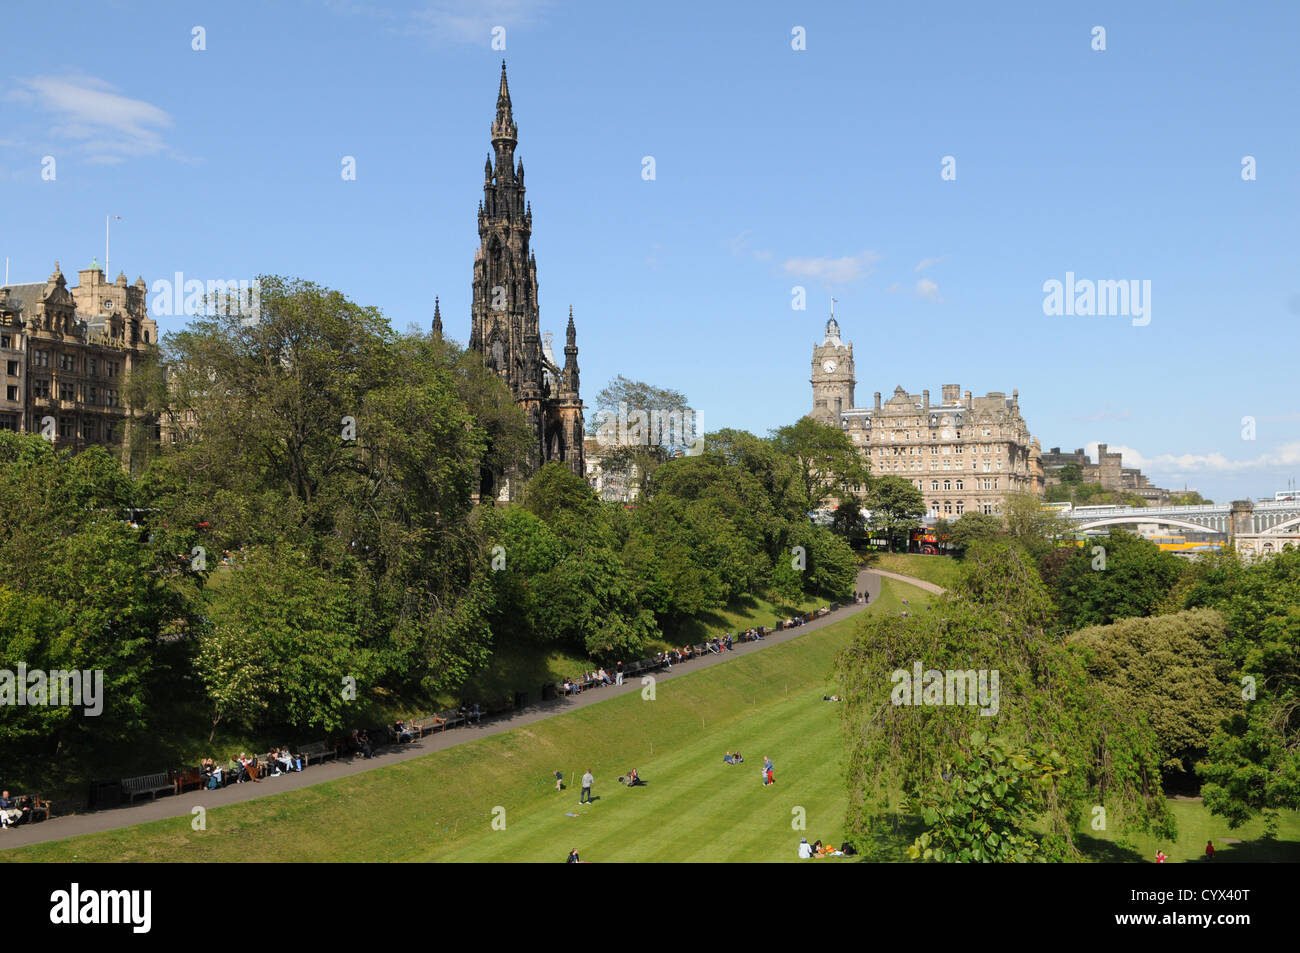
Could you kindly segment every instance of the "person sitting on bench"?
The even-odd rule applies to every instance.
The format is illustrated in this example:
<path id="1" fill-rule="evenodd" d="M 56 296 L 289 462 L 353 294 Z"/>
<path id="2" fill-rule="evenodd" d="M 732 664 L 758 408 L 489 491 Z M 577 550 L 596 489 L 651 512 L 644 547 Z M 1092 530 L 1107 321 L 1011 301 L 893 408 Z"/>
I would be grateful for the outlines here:
<path id="1" fill-rule="evenodd" d="M 22 812 L 11 797 L 9 790 L 4 790 L 0 795 L 0 826 L 6 829 L 15 826 L 22 818 Z"/>

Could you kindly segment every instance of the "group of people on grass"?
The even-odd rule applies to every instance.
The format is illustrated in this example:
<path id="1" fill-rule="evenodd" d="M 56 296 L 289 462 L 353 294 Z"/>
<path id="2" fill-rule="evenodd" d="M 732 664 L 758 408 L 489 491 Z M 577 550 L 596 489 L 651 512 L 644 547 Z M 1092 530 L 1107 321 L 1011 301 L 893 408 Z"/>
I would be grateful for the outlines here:
<path id="1" fill-rule="evenodd" d="M 724 753 L 724 763 L 731 764 L 740 764 L 744 762 L 744 760 L 740 752 L 732 753 L 730 750 Z"/>
<path id="2" fill-rule="evenodd" d="M 803 859 L 814 859 L 832 857 L 852 856 L 857 853 L 853 846 L 846 841 L 837 849 L 831 844 L 824 844 L 819 839 L 810 845 L 807 838 L 802 838 L 798 850 L 798 858 Z"/>

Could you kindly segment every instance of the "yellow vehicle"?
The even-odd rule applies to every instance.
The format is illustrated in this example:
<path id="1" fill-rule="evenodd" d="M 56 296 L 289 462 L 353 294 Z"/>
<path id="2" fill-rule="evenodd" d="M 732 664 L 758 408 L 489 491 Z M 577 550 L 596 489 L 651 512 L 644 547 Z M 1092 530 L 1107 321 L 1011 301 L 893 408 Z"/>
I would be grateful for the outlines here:
<path id="1" fill-rule="evenodd" d="M 1162 550 L 1170 552 L 1207 551 L 1216 551 L 1221 548 L 1221 544 L 1204 542 L 1190 542 L 1183 536 L 1154 536 L 1149 539 Z"/>

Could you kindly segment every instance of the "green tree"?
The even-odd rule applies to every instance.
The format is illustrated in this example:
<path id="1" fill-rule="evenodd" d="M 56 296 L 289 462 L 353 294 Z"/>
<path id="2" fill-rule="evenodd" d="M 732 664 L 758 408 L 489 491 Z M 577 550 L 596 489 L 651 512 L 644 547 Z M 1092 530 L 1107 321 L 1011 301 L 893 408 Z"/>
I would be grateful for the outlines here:
<path id="1" fill-rule="evenodd" d="M 1191 772 L 1196 761 L 1204 757 L 1219 725 L 1231 715 L 1244 710 L 1231 677 L 1231 665 L 1223 655 L 1227 620 L 1216 610 L 1198 609 L 1163 616 L 1124 619 L 1109 625 L 1085 628 L 1069 636 L 1067 642 L 1082 653 L 1088 671 L 1102 686 L 1117 707 L 1140 712 L 1157 734 L 1165 771 L 1180 773 Z"/>
<path id="2" fill-rule="evenodd" d="M 201 638 L 196 668 L 208 691 L 214 730 L 219 721 L 237 721 L 248 727 L 287 726 L 335 731 L 344 727 L 346 716 L 374 674 L 371 654 L 361 647 L 352 594 L 324 572 L 312 566 L 303 554 L 284 547 L 253 548 L 226 575 L 221 586 L 208 589 L 210 629 Z"/>
<path id="3" fill-rule="evenodd" d="M 993 541 L 1001 536 L 1003 529 L 1002 521 L 999 517 L 974 511 L 964 513 L 952 524 L 951 541 L 954 548 L 958 553 L 963 553 L 975 543 Z"/>
<path id="4" fill-rule="evenodd" d="M 1149 615 L 1155 612 L 1177 581 L 1185 566 L 1177 557 L 1162 551 L 1150 541 L 1118 529 L 1112 529 L 1108 538 L 1096 541 L 1096 545 L 1076 549 L 1061 570 L 1055 590 L 1063 624 L 1070 631 L 1087 626 L 1106 625 L 1119 619 Z"/>
<path id="5" fill-rule="evenodd" d="M 1071 537 L 1073 526 L 1069 520 L 1056 511 L 1045 507 L 1042 500 L 1030 491 L 1018 491 L 1006 495 L 1003 499 L 1001 509 L 1003 527 L 1009 539 L 1018 543 L 1037 558 L 1055 546 L 1056 539 Z"/>
<path id="6" fill-rule="evenodd" d="M 849 832 L 864 853 L 876 850 L 875 834 L 900 807 L 913 811 L 950 803 L 953 794 L 944 775 L 968 760 L 975 736 L 995 718 L 999 736 L 1013 741 L 1016 746 L 1054 750 L 1071 770 L 1048 777 L 1041 818 L 1045 857 L 1075 856 L 1073 833 L 1094 804 L 1105 805 L 1113 829 L 1172 831 L 1172 821 L 1161 792 L 1158 747 L 1154 734 L 1136 714 L 1114 705 L 1088 675 L 1080 659 L 1046 630 L 1052 605 L 1029 558 L 1019 548 L 1004 546 L 979 552 L 952 596 L 940 598 L 931 611 L 902 616 L 872 616 L 837 662 L 848 748 Z M 985 674 L 983 693 L 968 678 Z M 913 683 L 918 667 L 922 672 L 921 684 Z"/>
<path id="7" fill-rule="evenodd" d="M 943 775 L 947 786 L 912 805 L 928 827 L 906 851 L 910 859 L 940 862 L 1025 862 L 1068 859 L 1067 854 L 1047 855 L 1032 822 L 1046 810 L 1046 799 L 1054 780 L 1068 771 L 1060 756 L 1046 746 L 1024 747 L 1005 739 L 988 739 L 983 732 L 973 731 L 969 740 L 969 751 L 961 750 L 958 763 Z"/>
<path id="8" fill-rule="evenodd" d="M 1205 781 L 1201 793 L 1212 813 L 1225 817 L 1233 828 L 1262 815 L 1269 830 L 1276 830 L 1278 808 L 1294 808 L 1300 801 L 1300 551 L 1288 550 L 1246 566 L 1231 552 L 1198 560 L 1189 572 L 1193 582 L 1183 588 L 1184 605 L 1216 608 L 1228 621 L 1226 651 L 1244 710 L 1233 715 L 1211 740 L 1207 756 L 1196 768 Z"/>
<path id="9" fill-rule="evenodd" d="M 869 465 L 842 429 L 824 424 L 809 417 L 804 417 L 793 424 L 772 431 L 772 442 L 777 451 L 794 458 L 798 463 L 809 510 L 818 510 L 832 496 L 843 499 L 857 492 L 869 480 Z"/>
<path id="10" fill-rule="evenodd" d="M 847 540 L 855 540 L 863 538 L 867 532 L 866 522 L 862 514 L 862 502 L 855 495 L 851 495 L 838 505 L 833 513 L 830 528 L 833 532 Z"/>
<path id="11" fill-rule="evenodd" d="M 894 550 L 900 541 L 905 545 L 909 533 L 920 526 L 920 520 L 925 511 L 922 494 L 909 480 L 893 476 L 884 476 L 873 479 L 866 499 L 870 508 L 872 526 L 889 540 L 890 550 Z"/>

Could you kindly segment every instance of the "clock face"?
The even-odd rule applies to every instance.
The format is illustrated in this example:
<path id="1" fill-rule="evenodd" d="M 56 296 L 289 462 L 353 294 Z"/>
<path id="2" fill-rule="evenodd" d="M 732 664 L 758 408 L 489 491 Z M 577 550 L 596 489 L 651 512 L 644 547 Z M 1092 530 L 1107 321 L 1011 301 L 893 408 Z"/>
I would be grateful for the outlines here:
<path id="1" fill-rule="evenodd" d="M 834 360 L 827 360 L 822 365 L 825 373 L 830 374 L 836 370 L 837 365 Z"/>
<path id="2" fill-rule="evenodd" d="M 113 303 L 112 299 L 105 298 L 103 301 L 103 306 L 105 311 L 113 311 Z"/>

